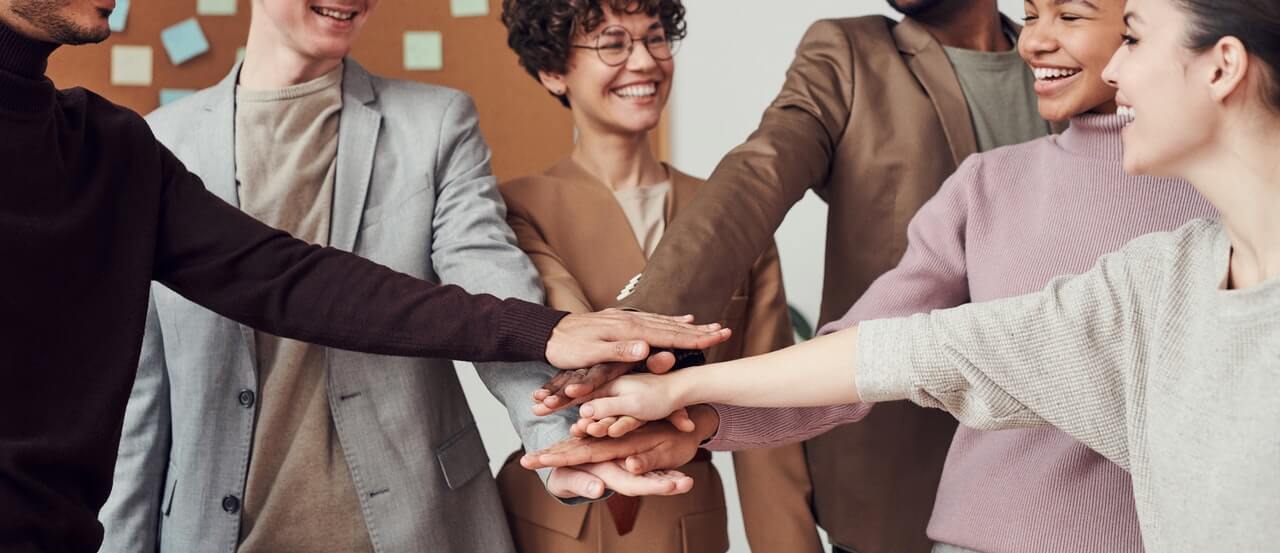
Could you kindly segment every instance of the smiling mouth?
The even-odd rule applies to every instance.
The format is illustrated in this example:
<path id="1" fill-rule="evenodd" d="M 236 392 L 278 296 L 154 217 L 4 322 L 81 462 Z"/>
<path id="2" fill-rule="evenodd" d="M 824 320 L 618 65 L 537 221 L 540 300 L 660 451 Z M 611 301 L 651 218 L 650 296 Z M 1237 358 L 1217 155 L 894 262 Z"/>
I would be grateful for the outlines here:
<path id="1" fill-rule="evenodd" d="M 1136 120 L 1136 110 L 1131 106 L 1124 106 L 1122 105 L 1117 107 L 1116 115 L 1119 116 L 1125 127 L 1132 125 Z"/>
<path id="2" fill-rule="evenodd" d="M 623 98 L 645 98 L 655 96 L 657 92 L 657 87 L 656 83 L 644 83 L 640 84 L 631 85 L 619 88 L 612 91 L 614 94 Z"/>
<path id="3" fill-rule="evenodd" d="M 359 13 L 354 11 L 343 11 L 335 9 L 315 6 L 311 6 L 311 10 L 315 13 L 322 16 L 334 19 L 338 21 L 350 21 Z"/>
<path id="4" fill-rule="evenodd" d="M 1043 67 L 1032 68 L 1036 80 L 1041 81 L 1051 82 L 1063 80 L 1074 76 L 1080 73 L 1082 69 L 1047 68 Z"/>

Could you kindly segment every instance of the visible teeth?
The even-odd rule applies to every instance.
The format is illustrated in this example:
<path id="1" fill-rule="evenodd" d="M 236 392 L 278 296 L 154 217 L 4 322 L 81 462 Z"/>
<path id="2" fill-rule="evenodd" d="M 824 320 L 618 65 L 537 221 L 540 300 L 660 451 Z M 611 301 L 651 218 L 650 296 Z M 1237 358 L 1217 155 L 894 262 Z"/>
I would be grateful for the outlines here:
<path id="1" fill-rule="evenodd" d="M 1037 80 L 1044 80 L 1060 78 L 1072 76 L 1080 72 L 1079 69 L 1040 68 L 1039 68 L 1033 68 L 1034 75 Z"/>
<path id="2" fill-rule="evenodd" d="M 644 97 L 656 95 L 656 85 L 651 83 L 649 84 L 642 84 L 634 85 L 615 90 L 614 92 L 620 96 L 625 97 Z"/>
<path id="3" fill-rule="evenodd" d="M 1126 125 L 1131 124 L 1136 120 L 1136 112 L 1135 108 L 1128 106 L 1119 106 L 1116 113 Z"/>
<path id="4" fill-rule="evenodd" d="M 356 15 L 355 12 L 344 12 L 322 7 L 313 7 L 312 10 L 321 15 L 344 21 L 350 20 Z"/>

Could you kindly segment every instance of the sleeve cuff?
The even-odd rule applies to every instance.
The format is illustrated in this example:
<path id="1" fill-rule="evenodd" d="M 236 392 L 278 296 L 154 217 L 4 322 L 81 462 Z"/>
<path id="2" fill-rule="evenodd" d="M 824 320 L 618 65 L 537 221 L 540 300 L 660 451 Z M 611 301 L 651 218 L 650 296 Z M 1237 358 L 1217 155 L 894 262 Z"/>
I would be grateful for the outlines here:
<path id="1" fill-rule="evenodd" d="M 855 377 L 858 394 L 863 402 L 877 402 L 901 400 L 908 398 L 914 386 L 913 375 L 913 346 L 919 333 L 928 331 L 928 315 L 917 315 L 907 318 L 866 321 L 859 326 L 858 349 L 858 365 Z"/>
<path id="2" fill-rule="evenodd" d="M 507 309 L 499 325 L 498 334 L 503 356 L 511 360 L 532 361 L 546 361 L 545 352 L 553 330 L 568 313 L 551 309 L 543 306 L 519 300 L 505 300 Z"/>

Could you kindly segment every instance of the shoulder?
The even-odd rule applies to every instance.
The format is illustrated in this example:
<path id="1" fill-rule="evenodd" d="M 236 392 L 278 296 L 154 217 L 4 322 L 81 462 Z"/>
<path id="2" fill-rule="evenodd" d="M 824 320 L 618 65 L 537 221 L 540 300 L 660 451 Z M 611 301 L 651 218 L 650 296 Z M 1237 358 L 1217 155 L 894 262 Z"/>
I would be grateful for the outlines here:
<path id="1" fill-rule="evenodd" d="M 552 197 L 563 185 L 562 179 L 543 174 L 534 174 L 502 182 L 498 186 L 499 190 L 511 213 L 527 215 L 531 212 L 540 212 L 543 205 L 554 205 L 556 201 Z"/>
<path id="2" fill-rule="evenodd" d="M 376 92 L 379 103 L 384 111 L 394 112 L 400 110 L 439 115 L 444 112 L 460 110 L 466 113 L 475 113 L 475 104 L 471 97 L 466 93 L 456 89 L 408 80 L 387 78 L 376 75 L 369 74 L 370 83 Z"/>
<path id="3" fill-rule="evenodd" d="M 108 136 L 116 136 L 137 137 L 142 134 L 150 138 L 151 134 L 144 119 L 136 112 L 126 107 L 119 105 L 88 89 L 78 87 L 59 91 L 59 101 L 64 112 L 69 116 L 84 121 L 85 125 L 98 128 Z"/>
<path id="4" fill-rule="evenodd" d="M 839 34 L 844 35 L 852 42 L 884 40 L 892 41 L 891 31 L 895 23 L 891 18 L 877 15 L 846 18 L 821 19 L 810 25 L 808 33 L 815 34 Z"/>

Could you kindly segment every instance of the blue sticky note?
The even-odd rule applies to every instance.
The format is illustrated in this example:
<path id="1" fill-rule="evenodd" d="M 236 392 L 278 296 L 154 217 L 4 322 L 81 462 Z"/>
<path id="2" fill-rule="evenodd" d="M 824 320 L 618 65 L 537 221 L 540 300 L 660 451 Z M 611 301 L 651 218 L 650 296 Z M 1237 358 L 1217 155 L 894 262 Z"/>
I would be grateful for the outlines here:
<path id="1" fill-rule="evenodd" d="M 117 0 L 115 8 L 109 17 L 108 21 L 111 32 L 122 32 L 125 30 L 130 8 L 130 0 Z"/>
<path id="2" fill-rule="evenodd" d="M 451 12 L 454 17 L 479 17 L 489 15 L 489 0 L 451 0 Z"/>
<path id="3" fill-rule="evenodd" d="M 160 105 L 163 106 L 181 99 L 193 94 L 196 90 L 186 89 L 172 89 L 164 88 L 159 91 L 159 97 Z"/>
<path id="4" fill-rule="evenodd" d="M 176 65 L 180 65 L 209 50 L 209 43 L 197 20 L 193 17 L 165 29 L 161 33 L 161 38 L 165 49 L 172 63 Z"/>
<path id="5" fill-rule="evenodd" d="M 406 70 L 439 70 L 443 68 L 443 40 L 440 32 L 430 31 L 407 31 L 404 36 L 404 65 Z"/>

